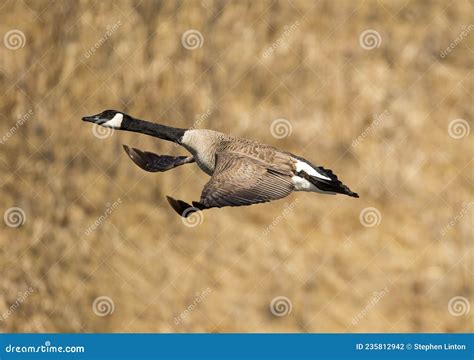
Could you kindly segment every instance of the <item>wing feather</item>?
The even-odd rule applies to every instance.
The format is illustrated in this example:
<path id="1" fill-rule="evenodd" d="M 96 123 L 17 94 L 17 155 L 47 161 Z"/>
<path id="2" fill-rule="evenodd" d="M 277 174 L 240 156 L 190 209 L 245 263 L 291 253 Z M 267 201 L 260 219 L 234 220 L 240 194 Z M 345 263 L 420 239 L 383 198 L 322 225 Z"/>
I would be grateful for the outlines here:
<path id="1" fill-rule="evenodd" d="M 295 189 L 291 179 L 293 173 L 292 172 L 291 164 L 280 164 L 276 167 L 270 164 L 242 154 L 231 152 L 221 152 L 216 155 L 216 167 L 213 175 L 210 180 L 205 186 L 201 196 L 200 203 L 207 207 L 242 206 L 265 202 L 282 198 L 288 195 Z"/>

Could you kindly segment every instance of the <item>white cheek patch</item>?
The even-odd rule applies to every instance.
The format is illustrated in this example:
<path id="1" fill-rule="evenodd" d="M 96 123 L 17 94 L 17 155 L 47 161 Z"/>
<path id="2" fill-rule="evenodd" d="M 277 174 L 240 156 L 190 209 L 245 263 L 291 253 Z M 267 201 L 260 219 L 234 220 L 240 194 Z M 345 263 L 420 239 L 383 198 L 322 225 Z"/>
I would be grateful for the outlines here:
<path id="1" fill-rule="evenodd" d="M 296 163 L 296 171 L 298 172 L 303 171 L 307 173 L 309 175 L 317 177 L 323 179 L 327 180 L 331 180 L 330 178 L 323 175 L 318 172 L 312 167 L 308 164 L 302 161 L 298 160 Z"/>
<path id="2" fill-rule="evenodd" d="M 108 121 L 101 125 L 103 126 L 116 129 L 120 129 L 121 128 L 121 124 L 123 120 L 123 114 L 119 113 L 117 113 L 112 119 Z"/>

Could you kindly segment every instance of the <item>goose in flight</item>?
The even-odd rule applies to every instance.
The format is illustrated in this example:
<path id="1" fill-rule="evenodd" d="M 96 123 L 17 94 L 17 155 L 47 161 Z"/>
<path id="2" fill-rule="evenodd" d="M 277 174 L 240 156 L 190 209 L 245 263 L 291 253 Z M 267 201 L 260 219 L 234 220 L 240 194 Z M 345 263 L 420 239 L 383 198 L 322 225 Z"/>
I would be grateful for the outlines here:
<path id="1" fill-rule="evenodd" d="M 124 145 L 124 149 L 133 162 L 145 171 L 154 172 L 162 172 L 186 164 L 196 162 L 199 168 L 211 177 L 209 181 L 204 187 L 199 201 L 194 201 L 190 204 L 167 196 L 168 202 L 179 215 L 186 217 L 194 212 L 217 207 L 250 205 L 284 198 L 294 191 L 303 191 L 327 194 L 342 194 L 358 198 L 357 194 L 344 185 L 332 171 L 321 166 L 315 166 L 309 161 L 293 154 L 259 142 L 235 137 L 212 130 L 175 128 L 138 119 L 116 110 L 106 110 L 96 115 L 83 117 L 82 120 L 110 128 L 141 133 L 179 144 L 191 153 L 191 156 L 177 156 L 159 155 Z"/>

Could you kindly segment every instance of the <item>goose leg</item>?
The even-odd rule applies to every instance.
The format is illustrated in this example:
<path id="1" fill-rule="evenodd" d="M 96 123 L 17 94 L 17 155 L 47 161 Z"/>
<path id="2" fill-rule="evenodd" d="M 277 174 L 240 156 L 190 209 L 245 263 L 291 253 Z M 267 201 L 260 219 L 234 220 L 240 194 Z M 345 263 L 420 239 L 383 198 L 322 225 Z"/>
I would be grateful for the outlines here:
<path id="1" fill-rule="evenodd" d="M 124 150 L 133 162 L 141 168 L 146 171 L 153 172 L 162 172 L 179 166 L 187 163 L 191 163 L 195 161 L 192 156 L 177 156 L 177 157 L 166 155 L 159 155 L 149 152 L 139 150 L 135 148 L 131 148 L 126 145 L 123 145 Z"/>
<path id="2" fill-rule="evenodd" d="M 169 196 L 166 197 L 166 198 L 173 209 L 181 216 L 186 218 L 187 217 L 191 215 L 192 213 L 206 209 L 206 207 L 205 206 L 198 202 L 193 201 L 192 205 L 189 204 L 181 200 L 177 200 Z"/>

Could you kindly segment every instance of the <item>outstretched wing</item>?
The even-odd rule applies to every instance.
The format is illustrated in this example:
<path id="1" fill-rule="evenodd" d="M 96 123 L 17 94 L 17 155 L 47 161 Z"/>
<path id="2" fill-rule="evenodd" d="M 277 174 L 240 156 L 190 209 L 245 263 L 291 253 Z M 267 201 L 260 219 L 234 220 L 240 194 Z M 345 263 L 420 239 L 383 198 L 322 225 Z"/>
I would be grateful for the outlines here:
<path id="1" fill-rule="evenodd" d="M 242 206 L 271 201 L 285 197 L 293 191 L 294 187 L 291 178 L 293 174 L 290 163 L 276 167 L 255 158 L 237 153 L 229 152 L 223 152 L 216 155 L 216 168 L 210 180 L 205 186 L 201 195 L 200 204 L 207 207 Z"/>
<path id="2" fill-rule="evenodd" d="M 177 157 L 166 155 L 158 155 L 151 152 L 143 151 L 135 148 L 131 148 L 126 145 L 123 145 L 123 148 L 134 163 L 144 170 L 150 172 L 162 172 L 187 163 L 194 162 L 194 158 L 191 156 L 177 156 Z"/>

